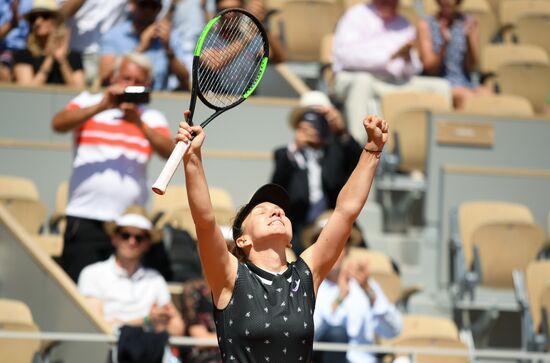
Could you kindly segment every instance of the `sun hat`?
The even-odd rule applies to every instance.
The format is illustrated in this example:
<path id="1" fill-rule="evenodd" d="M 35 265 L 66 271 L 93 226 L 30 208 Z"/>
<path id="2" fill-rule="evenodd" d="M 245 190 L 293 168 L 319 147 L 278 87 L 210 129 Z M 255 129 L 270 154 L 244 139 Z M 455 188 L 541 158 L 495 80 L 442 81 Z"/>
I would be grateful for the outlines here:
<path id="1" fill-rule="evenodd" d="M 118 228 L 125 227 L 132 227 L 141 229 L 148 232 L 151 237 L 151 241 L 158 241 L 162 239 L 162 232 L 154 227 L 144 207 L 138 205 L 134 205 L 129 207 L 117 218 L 113 221 L 107 222 L 104 224 L 104 228 L 108 235 L 112 235 L 116 232 Z"/>
<path id="2" fill-rule="evenodd" d="M 295 129 L 299 121 L 301 121 L 302 117 L 306 111 L 311 110 L 311 108 L 315 106 L 329 107 L 333 106 L 330 100 L 326 94 L 320 91 L 308 91 L 301 96 L 299 106 L 292 111 L 289 118 L 289 123 L 292 128 Z"/>
<path id="3" fill-rule="evenodd" d="M 56 0 L 34 0 L 31 8 L 28 12 L 24 14 L 24 17 L 28 22 L 31 15 L 37 13 L 54 13 L 57 19 L 59 20 L 61 16 L 58 4 Z"/>
<path id="4" fill-rule="evenodd" d="M 242 223 L 246 217 L 255 206 L 264 202 L 270 202 L 280 207 L 287 215 L 290 208 L 290 199 L 285 189 L 279 185 L 271 183 L 262 186 L 254 193 L 249 202 L 240 209 L 235 217 L 232 228 L 232 236 L 234 240 L 241 235 L 241 229 Z"/>

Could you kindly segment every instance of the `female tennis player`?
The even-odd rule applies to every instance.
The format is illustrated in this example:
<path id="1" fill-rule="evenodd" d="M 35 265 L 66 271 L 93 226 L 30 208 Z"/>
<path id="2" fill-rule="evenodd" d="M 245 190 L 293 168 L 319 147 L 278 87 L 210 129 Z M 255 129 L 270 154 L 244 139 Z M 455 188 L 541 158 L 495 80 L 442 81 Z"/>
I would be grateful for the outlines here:
<path id="1" fill-rule="evenodd" d="M 206 135 L 200 126 L 190 126 L 185 122 L 180 123 L 177 140 L 191 143 L 183 157 L 188 198 L 198 238 L 200 256 L 206 279 L 211 287 L 214 305 L 214 314 L 220 351 L 224 362 L 310 362 L 313 342 L 313 313 L 317 289 L 339 256 L 349 236 L 353 224 L 367 200 L 382 149 L 388 138 L 388 127 L 386 121 L 376 116 L 368 116 L 363 122 L 368 138 L 358 164 L 340 193 L 333 213 L 314 244 L 304 251 L 294 263 L 287 263 L 284 250 L 289 246 L 292 235 L 291 221 L 286 217 L 289 201 L 286 191 L 274 184 L 267 184 L 257 190 L 249 202 L 238 211 L 233 224 L 233 236 L 240 259 L 229 253 L 222 232 L 215 219 L 201 157 L 201 147 Z"/>

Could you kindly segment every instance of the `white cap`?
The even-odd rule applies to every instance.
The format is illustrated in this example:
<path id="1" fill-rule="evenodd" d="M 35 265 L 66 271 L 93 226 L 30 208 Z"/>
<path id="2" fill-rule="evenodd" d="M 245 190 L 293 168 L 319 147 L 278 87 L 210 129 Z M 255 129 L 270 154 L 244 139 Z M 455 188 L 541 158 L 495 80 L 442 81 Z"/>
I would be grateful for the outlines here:
<path id="1" fill-rule="evenodd" d="M 139 228 L 143 230 L 151 231 L 152 227 L 152 224 L 150 220 L 143 216 L 138 214 L 125 214 L 117 218 L 115 222 L 118 227 L 132 227 Z"/>
<path id="2" fill-rule="evenodd" d="M 310 91 L 303 94 L 300 99 L 300 107 L 321 106 L 332 106 L 331 102 L 326 94 L 320 91 Z"/>

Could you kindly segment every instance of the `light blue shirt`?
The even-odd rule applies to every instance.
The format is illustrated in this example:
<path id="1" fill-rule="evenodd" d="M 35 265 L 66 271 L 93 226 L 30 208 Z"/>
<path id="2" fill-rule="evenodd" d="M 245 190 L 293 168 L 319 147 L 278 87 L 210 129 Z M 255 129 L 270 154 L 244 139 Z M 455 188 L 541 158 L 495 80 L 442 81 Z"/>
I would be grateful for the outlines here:
<path id="1" fill-rule="evenodd" d="M 10 31 L 4 40 L 0 40 L 0 51 L 6 48 L 15 49 L 22 49 L 26 48 L 26 40 L 29 30 L 29 24 L 22 16 L 18 25 L 18 26 Z M 0 26 L 10 21 L 11 21 L 12 16 L 10 8 L 10 4 L 13 0 L 0 0 Z M 28 12 L 32 6 L 32 0 L 20 0 L 18 9 L 21 16 Z"/>
<path id="2" fill-rule="evenodd" d="M 107 32 L 106 32 L 101 41 L 100 50 L 101 55 L 111 54 L 120 55 L 134 51 L 138 47 L 140 40 L 139 36 L 133 27 L 131 20 L 129 19 L 115 26 Z M 159 39 L 153 39 L 149 47 L 144 53 L 150 59 L 153 64 L 153 71 L 154 77 L 153 88 L 156 90 L 162 90 L 167 89 L 169 70 L 169 62 L 164 49 Z"/>
<path id="3" fill-rule="evenodd" d="M 371 304 L 370 300 L 355 279 L 349 279 L 349 293 L 338 307 L 333 311 L 332 304 L 340 293 L 338 284 L 325 279 L 318 288 L 316 307 L 314 314 L 315 336 L 316 340 L 323 336 L 325 331 L 334 327 L 345 327 L 350 344 L 360 345 L 373 344 L 376 334 L 385 338 L 397 337 L 402 328 L 402 322 L 401 315 L 394 304 L 390 303 L 380 287 L 373 279 L 369 279 L 369 286 L 373 289 L 376 296 L 375 304 Z M 349 363 L 373 363 L 377 360 L 371 353 L 350 349 L 345 356 Z"/>
<path id="4" fill-rule="evenodd" d="M 192 64 L 196 42 L 205 24 L 205 16 L 201 6 L 201 0 L 182 0 L 178 1 L 172 19 L 171 46 L 177 59 L 185 65 L 191 74 Z"/>

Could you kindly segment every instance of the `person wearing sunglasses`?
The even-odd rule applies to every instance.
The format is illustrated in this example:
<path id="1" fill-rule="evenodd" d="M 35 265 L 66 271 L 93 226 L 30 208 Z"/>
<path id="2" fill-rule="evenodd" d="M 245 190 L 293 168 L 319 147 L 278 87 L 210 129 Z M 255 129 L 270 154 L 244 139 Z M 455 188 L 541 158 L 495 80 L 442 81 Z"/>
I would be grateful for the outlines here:
<path id="1" fill-rule="evenodd" d="M 58 6 L 56 0 L 34 0 L 31 10 L 24 15 L 29 24 L 30 30 L 27 39 L 27 48 L 14 53 L 14 74 L 16 83 L 24 85 L 36 86 L 46 84 L 63 84 L 78 88 L 84 88 L 85 82 L 81 54 L 69 50 L 69 36 L 63 25 Z"/>
<path id="2" fill-rule="evenodd" d="M 184 330 L 184 323 L 179 313 L 171 301 L 171 297 L 166 282 L 158 271 L 142 266 L 142 257 L 151 247 L 152 240 L 156 240 L 159 235 L 148 218 L 143 207 L 131 206 L 115 222 L 105 223 L 105 229 L 110 235 L 115 251 L 113 255 L 105 261 L 95 263 L 83 269 L 78 280 L 78 287 L 80 291 L 86 298 L 93 310 L 104 317 L 115 331 L 123 325 L 142 326 L 146 330 L 157 332 L 165 331 L 170 335 L 182 335 Z"/>

